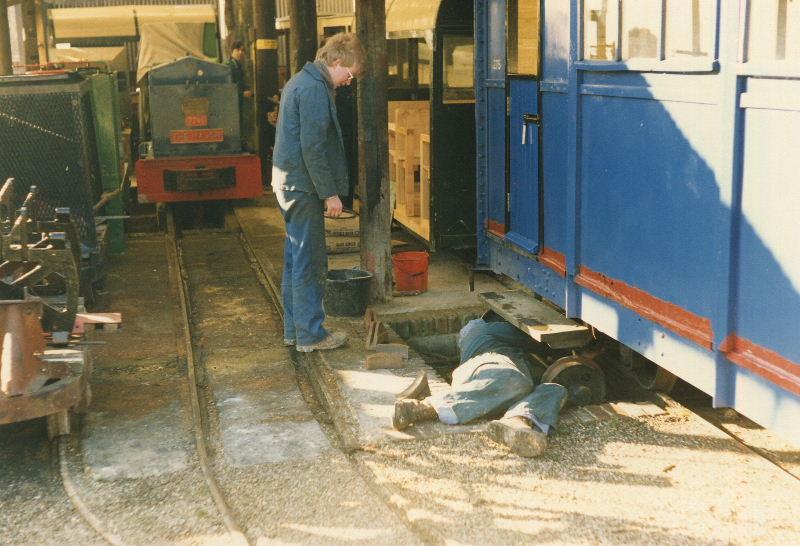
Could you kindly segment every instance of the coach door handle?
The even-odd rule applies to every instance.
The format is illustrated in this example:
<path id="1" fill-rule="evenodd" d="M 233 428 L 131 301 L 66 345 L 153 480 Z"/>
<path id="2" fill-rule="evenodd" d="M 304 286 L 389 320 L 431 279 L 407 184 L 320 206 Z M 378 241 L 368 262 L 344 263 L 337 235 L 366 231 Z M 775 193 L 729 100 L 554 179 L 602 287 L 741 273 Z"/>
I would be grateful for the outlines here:
<path id="1" fill-rule="evenodd" d="M 541 124 L 541 116 L 537 114 L 526 113 L 522 115 L 523 122 L 526 124 L 534 124 L 538 126 Z"/>
<path id="2" fill-rule="evenodd" d="M 522 132 L 521 145 L 526 145 L 528 138 L 528 126 L 531 124 L 535 124 L 538 128 L 541 123 L 541 119 L 540 115 L 536 114 L 525 113 L 522 116 L 523 125 L 522 123 Z"/>

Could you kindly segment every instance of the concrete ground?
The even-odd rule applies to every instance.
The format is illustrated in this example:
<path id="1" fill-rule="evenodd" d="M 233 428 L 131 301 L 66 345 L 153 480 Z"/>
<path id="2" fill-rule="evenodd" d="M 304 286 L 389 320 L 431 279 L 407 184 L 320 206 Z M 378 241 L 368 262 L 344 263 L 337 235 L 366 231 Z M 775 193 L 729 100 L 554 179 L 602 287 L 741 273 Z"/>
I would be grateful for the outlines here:
<path id="1" fill-rule="evenodd" d="M 367 479 L 379 484 L 383 499 L 402 514 L 414 530 L 435 544 L 779 544 L 800 543 L 800 523 L 795 519 L 800 483 L 789 472 L 800 454 L 798 447 L 780 446 L 777 454 L 788 472 L 731 438 L 728 434 L 678 404 L 632 404 L 591 408 L 565 415 L 543 458 L 531 460 L 518 457 L 482 434 L 483 423 L 460 428 L 428 423 L 401 433 L 390 430 L 389 423 L 394 396 L 425 363 L 412 356 L 405 370 L 365 370 L 364 326 L 361 320 L 329 317 L 330 326 L 348 331 L 351 341 L 346 348 L 301 358 L 340 435 Z M 429 291 L 421 296 L 395 298 L 390 304 L 374 308 L 383 319 L 397 323 L 407 316 L 433 331 L 444 322 L 436 314 L 469 316 L 482 310 L 474 294 L 468 292 L 466 266 L 441 255 L 431 261 Z M 279 285 L 282 256 L 282 222 L 275 207 L 261 206 L 236 209 L 245 235 L 254 247 L 263 270 Z M 330 268 L 357 267 L 359 254 L 339 254 L 330 257 Z M 499 288 L 493 278 L 476 278 L 476 291 Z M 428 369 L 434 389 L 448 387 Z"/>

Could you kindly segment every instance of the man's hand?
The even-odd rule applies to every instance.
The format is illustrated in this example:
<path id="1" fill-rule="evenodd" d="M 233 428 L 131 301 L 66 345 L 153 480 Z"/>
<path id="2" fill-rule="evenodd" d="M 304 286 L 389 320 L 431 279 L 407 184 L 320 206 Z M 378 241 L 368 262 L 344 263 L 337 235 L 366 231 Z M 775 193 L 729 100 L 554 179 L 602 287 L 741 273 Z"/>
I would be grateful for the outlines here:
<path id="1" fill-rule="evenodd" d="M 325 206 L 326 212 L 329 217 L 335 218 L 340 216 L 342 212 L 343 205 L 338 195 L 335 195 L 330 197 L 325 200 Z"/>
<path id="2" fill-rule="evenodd" d="M 253 97 L 253 92 L 250 90 L 245 90 L 244 92 L 243 90 L 243 95 L 245 98 L 249 98 Z"/>

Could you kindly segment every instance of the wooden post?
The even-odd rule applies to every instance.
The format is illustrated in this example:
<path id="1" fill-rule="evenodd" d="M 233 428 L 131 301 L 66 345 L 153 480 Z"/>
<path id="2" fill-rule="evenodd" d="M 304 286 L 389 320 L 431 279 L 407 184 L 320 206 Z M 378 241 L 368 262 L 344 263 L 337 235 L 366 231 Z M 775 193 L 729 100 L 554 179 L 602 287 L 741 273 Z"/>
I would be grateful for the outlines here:
<path id="1" fill-rule="evenodd" d="M 12 64 L 11 47 L 7 0 L 0 0 L 0 75 L 8 75 L 12 74 Z"/>
<path id="2" fill-rule="evenodd" d="M 291 68 L 292 74 L 296 73 L 304 66 L 306 62 L 314 60 L 318 47 L 317 32 L 316 0 L 293 0 L 289 2 L 290 10 L 290 32 Z"/>
<path id="3" fill-rule="evenodd" d="M 43 0 L 34 0 L 35 8 L 35 18 L 36 40 L 38 51 L 38 61 L 40 65 L 44 65 L 48 63 L 49 59 L 47 45 L 46 22 L 46 8 Z"/>
<path id="4" fill-rule="evenodd" d="M 274 145 L 274 131 L 270 131 L 270 126 L 267 120 L 267 115 L 275 107 L 269 99 L 278 92 L 278 57 L 277 53 L 278 45 L 275 25 L 276 11 L 276 0 L 253 0 L 253 9 L 255 29 L 255 76 L 256 128 L 258 136 L 258 149 L 262 166 L 262 179 L 266 185 L 271 177 L 270 166 L 268 160 L 270 147 Z"/>
<path id="5" fill-rule="evenodd" d="M 246 51 L 250 51 L 249 45 L 250 45 L 249 33 L 252 11 L 252 0 L 230 0 L 230 4 L 232 5 L 233 19 L 232 25 L 230 26 L 225 47 L 227 54 L 232 44 L 237 41 L 241 41 L 244 44 Z M 246 75 L 249 69 L 247 65 L 249 61 L 246 57 L 242 64 Z M 228 25 L 226 20 L 226 27 Z"/>
<path id="6" fill-rule="evenodd" d="M 24 49 L 23 64 L 29 65 L 38 64 L 39 60 L 35 14 L 35 4 L 34 0 L 22 0 L 22 19 L 25 36 L 24 41 Z"/>
<path id="7" fill-rule="evenodd" d="M 381 0 L 356 0 L 356 11 L 357 33 L 367 51 L 367 58 L 364 77 L 358 78 L 359 175 L 361 267 L 375 275 L 370 298 L 375 302 L 388 302 L 392 296 L 391 235 L 391 219 L 388 170 L 388 120 L 385 1 Z"/>

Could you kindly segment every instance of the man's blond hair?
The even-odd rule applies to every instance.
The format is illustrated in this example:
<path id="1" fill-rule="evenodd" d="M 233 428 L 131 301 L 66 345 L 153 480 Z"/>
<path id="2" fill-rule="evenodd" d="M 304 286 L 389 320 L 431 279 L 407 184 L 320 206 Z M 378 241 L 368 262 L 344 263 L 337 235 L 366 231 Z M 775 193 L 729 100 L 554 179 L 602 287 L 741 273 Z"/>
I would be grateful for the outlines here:
<path id="1" fill-rule="evenodd" d="M 328 38 L 322 47 L 317 51 L 316 60 L 320 60 L 329 66 L 333 64 L 336 59 L 340 60 L 342 65 L 349 68 L 355 67 L 362 68 L 366 57 L 366 53 L 364 48 L 356 34 L 352 33 L 338 33 Z"/>

